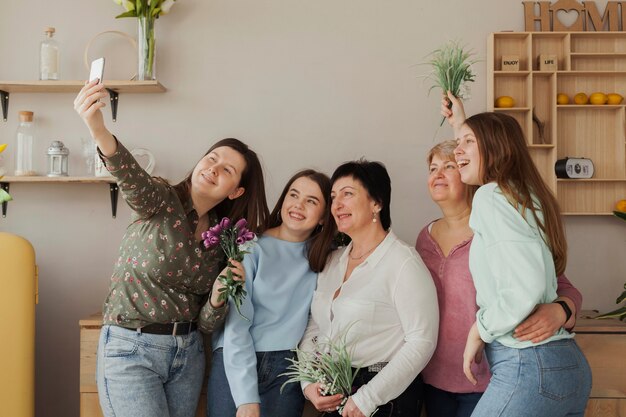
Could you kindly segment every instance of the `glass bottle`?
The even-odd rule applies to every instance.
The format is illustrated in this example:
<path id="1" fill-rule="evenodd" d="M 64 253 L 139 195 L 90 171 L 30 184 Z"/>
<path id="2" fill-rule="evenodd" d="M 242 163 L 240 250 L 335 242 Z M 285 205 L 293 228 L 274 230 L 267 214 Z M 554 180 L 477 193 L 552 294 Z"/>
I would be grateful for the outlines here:
<path id="1" fill-rule="evenodd" d="M 19 118 L 20 122 L 16 134 L 16 145 L 15 150 L 16 154 L 15 161 L 15 176 L 32 176 L 37 175 L 33 165 L 34 155 L 34 130 L 33 117 L 34 113 L 30 111 L 19 111 Z"/>
<path id="2" fill-rule="evenodd" d="M 46 36 L 40 45 L 40 80 L 59 80 L 59 46 L 57 42 L 53 37 L 55 31 L 55 27 L 47 27 L 43 30 Z"/>

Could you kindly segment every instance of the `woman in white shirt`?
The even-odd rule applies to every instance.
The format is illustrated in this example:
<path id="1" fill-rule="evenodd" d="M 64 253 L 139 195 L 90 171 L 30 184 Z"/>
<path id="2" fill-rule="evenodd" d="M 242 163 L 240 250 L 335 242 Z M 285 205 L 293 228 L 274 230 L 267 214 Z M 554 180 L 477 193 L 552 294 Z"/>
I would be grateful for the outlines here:
<path id="1" fill-rule="evenodd" d="M 428 362 L 436 346 L 438 327 L 438 308 L 435 288 L 429 272 L 413 248 L 398 239 L 390 229 L 390 213 L 391 185 L 387 171 L 381 163 L 362 160 L 342 164 L 332 175 L 331 212 L 339 230 L 351 238 L 350 244 L 334 253 L 325 270 L 319 274 L 317 287 L 311 307 L 311 318 L 300 346 L 303 351 L 315 350 L 315 340 L 333 339 L 344 334 L 352 355 L 353 366 L 361 368 L 358 373 L 352 395 L 348 398 L 343 410 L 342 417 L 367 417 L 378 408 L 377 417 L 418 415 L 422 402 L 422 383 L 418 375 Z M 320 383 L 303 384 L 304 394 L 318 410 L 334 415 L 343 398 L 339 395 L 325 397 L 320 394 Z"/>

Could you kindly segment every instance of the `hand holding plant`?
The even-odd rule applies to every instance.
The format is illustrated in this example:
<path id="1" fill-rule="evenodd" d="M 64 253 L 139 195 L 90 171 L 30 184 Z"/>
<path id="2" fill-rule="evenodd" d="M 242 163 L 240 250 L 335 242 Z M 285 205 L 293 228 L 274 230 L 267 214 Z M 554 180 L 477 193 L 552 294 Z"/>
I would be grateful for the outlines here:
<path id="1" fill-rule="evenodd" d="M 319 384 L 321 396 L 332 396 L 338 394 L 343 395 L 343 399 L 338 409 L 340 415 L 348 398 L 352 393 L 352 386 L 359 370 L 352 367 L 352 355 L 347 345 L 346 336 L 347 330 L 343 334 L 335 340 L 329 340 L 322 343 L 316 342 L 313 352 L 303 351 L 296 348 L 297 359 L 287 359 L 292 363 L 288 367 L 288 372 L 281 374 L 290 378 L 283 385 L 296 382 L 308 382 L 314 384 Z"/>
<path id="2" fill-rule="evenodd" d="M 469 91 L 468 83 L 475 81 L 475 75 L 470 66 L 478 61 L 473 59 L 474 53 L 471 51 L 467 51 L 458 42 L 450 41 L 442 47 L 434 51 L 430 55 L 431 59 L 426 63 L 432 66 L 432 72 L 425 76 L 434 83 L 428 91 L 438 87 L 442 90 L 442 94 L 446 97 L 448 90 L 456 97 L 460 99 L 466 98 Z M 440 127 L 445 119 L 445 116 L 440 125 Z"/>

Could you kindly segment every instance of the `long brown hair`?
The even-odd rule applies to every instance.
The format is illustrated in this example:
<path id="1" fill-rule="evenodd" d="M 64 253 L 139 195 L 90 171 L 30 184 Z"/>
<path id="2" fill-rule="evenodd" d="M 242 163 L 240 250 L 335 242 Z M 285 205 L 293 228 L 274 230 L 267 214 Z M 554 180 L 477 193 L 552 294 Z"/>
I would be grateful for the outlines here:
<path id="1" fill-rule="evenodd" d="M 336 226 L 330 211 L 330 206 L 331 184 L 328 176 L 320 172 L 311 169 L 307 169 L 299 172 L 292 176 L 285 186 L 270 216 L 268 229 L 280 226 L 283 222 L 280 215 L 281 209 L 287 194 L 291 188 L 292 184 L 298 179 L 304 177 L 308 178 L 315 182 L 319 187 L 323 196 L 324 212 L 322 218 L 323 224 L 315 228 L 311 234 L 307 242 L 307 257 L 311 269 L 315 272 L 321 272 L 325 267 L 328 257 L 332 250 L 331 244 L 336 232 Z"/>
<path id="2" fill-rule="evenodd" d="M 496 182 L 505 195 L 516 207 L 524 217 L 527 209 L 531 211 L 533 217 L 540 229 L 547 244 L 551 251 L 557 275 L 563 274 L 567 261 L 567 244 L 558 203 L 552 192 L 544 182 L 529 153 L 523 132 L 518 122 L 512 117 L 502 113 L 486 112 L 472 116 L 464 122 L 473 132 L 477 139 L 481 160 L 481 176 L 482 183 Z M 537 213 L 543 213 L 543 221 Z M 539 205 L 534 202 L 534 198 L 538 201 Z"/>
<path id="3" fill-rule="evenodd" d="M 247 219 L 249 229 L 259 235 L 265 230 L 269 215 L 269 210 L 267 204 L 264 183 L 263 172 L 257 154 L 244 143 L 234 138 L 226 138 L 217 142 L 205 153 L 203 157 L 217 148 L 226 146 L 236 151 L 242 155 L 246 164 L 241 176 L 239 186 L 245 189 L 243 195 L 233 200 L 226 198 L 215 207 L 218 218 L 227 217 L 236 220 L 243 218 Z M 182 201 L 190 198 L 192 170 L 183 180 L 174 187 Z"/>

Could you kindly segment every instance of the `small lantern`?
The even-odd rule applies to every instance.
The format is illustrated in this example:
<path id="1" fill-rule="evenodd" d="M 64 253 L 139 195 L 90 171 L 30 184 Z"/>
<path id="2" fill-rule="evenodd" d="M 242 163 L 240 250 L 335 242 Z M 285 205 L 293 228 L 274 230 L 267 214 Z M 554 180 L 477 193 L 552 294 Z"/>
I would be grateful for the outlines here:
<path id="1" fill-rule="evenodd" d="M 69 150 L 64 145 L 61 141 L 53 141 L 47 151 L 48 163 L 48 177 L 68 176 L 68 160 Z"/>

